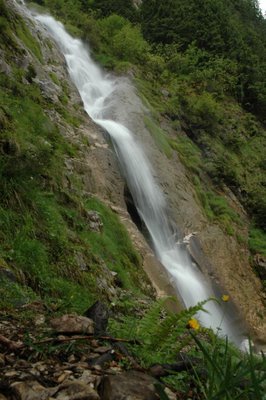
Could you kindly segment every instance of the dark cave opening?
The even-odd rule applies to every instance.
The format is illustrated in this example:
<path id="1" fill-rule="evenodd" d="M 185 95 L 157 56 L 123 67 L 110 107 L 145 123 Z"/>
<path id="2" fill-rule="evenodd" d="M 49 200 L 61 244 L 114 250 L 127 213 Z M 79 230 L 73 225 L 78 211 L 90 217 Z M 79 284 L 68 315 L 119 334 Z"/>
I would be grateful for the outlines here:
<path id="1" fill-rule="evenodd" d="M 129 189 L 127 185 L 125 185 L 124 190 L 124 197 L 127 209 L 128 212 L 132 220 L 140 231 L 141 231 L 142 233 L 145 228 L 146 230 L 145 225 L 139 214 L 134 202 L 133 198 Z"/>

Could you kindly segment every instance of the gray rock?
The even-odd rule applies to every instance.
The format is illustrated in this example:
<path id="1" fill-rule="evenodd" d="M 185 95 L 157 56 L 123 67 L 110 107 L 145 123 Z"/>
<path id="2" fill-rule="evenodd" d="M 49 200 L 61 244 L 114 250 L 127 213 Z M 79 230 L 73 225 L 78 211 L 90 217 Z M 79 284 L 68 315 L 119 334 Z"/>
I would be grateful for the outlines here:
<path id="1" fill-rule="evenodd" d="M 50 80 L 46 79 L 41 80 L 37 78 L 34 78 L 33 81 L 37 84 L 38 84 L 44 97 L 49 100 L 53 102 L 53 103 L 57 103 L 59 101 L 58 97 L 59 91 L 60 93 L 60 88 Z"/>
<path id="2" fill-rule="evenodd" d="M 94 332 L 94 323 L 91 319 L 73 314 L 67 314 L 61 317 L 52 319 L 50 323 L 52 327 L 57 333 L 88 334 L 93 334 Z"/>
<path id="3" fill-rule="evenodd" d="M 87 211 L 87 218 L 89 225 L 89 226 L 91 230 L 97 232 L 101 232 L 103 227 L 103 225 L 102 221 L 100 217 L 100 214 L 96 211 L 94 211 L 90 210 L 92 211 Z"/>
<path id="4" fill-rule="evenodd" d="M 10 75 L 12 70 L 11 68 L 4 60 L 0 58 L 0 72 L 1 72 L 7 75 Z"/>
<path id="5" fill-rule="evenodd" d="M 61 400 L 100 400 L 99 396 L 91 386 L 80 381 L 76 380 L 77 381 L 68 381 L 63 384 L 60 391 L 56 397 L 56 399 Z"/>
<path id="6" fill-rule="evenodd" d="M 99 301 L 97 301 L 85 312 L 85 316 L 93 320 L 94 324 L 95 334 L 100 335 L 104 334 L 106 331 L 108 323 L 109 315 L 109 311 L 107 306 L 103 303 Z"/>
<path id="7" fill-rule="evenodd" d="M 259 254 L 256 254 L 254 257 L 254 264 L 257 272 L 261 280 L 266 280 L 266 257 L 263 256 Z"/>
<path id="8" fill-rule="evenodd" d="M 46 388 L 41 385 L 36 381 L 31 381 L 26 382 L 16 382 L 11 385 L 12 391 L 14 394 L 16 399 L 19 400 L 47 400 L 56 393 L 58 389 L 56 388 Z"/>
<path id="9" fill-rule="evenodd" d="M 156 381 L 151 377 L 142 373 L 134 371 L 129 371 L 119 375 L 109 376 L 105 376 L 100 386 L 100 394 L 102 400 L 159 400 L 160 398 L 156 391 L 154 384 Z"/>

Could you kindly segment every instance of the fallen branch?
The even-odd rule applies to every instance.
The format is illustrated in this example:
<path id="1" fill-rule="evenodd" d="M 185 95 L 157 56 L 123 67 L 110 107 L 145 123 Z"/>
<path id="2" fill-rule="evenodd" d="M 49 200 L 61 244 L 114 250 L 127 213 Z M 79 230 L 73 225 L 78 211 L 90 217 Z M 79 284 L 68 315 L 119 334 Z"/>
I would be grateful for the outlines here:
<path id="1" fill-rule="evenodd" d="M 82 336 L 66 337 L 62 338 L 58 337 L 52 338 L 48 338 L 38 341 L 26 344 L 20 341 L 16 342 L 9 339 L 1 335 L 0 336 L 0 343 L 2 343 L 6 345 L 10 350 L 18 350 L 36 345 L 50 343 L 61 343 L 74 341 L 79 340 L 88 340 L 99 339 L 108 341 L 113 342 L 123 342 L 131 344 L 139 344 L 141 343 L 137 340 L 131 340 L 119 338 L 115 338 L 108 336 L 97 336 L 97 337 L 92 335 Z"/>
<path id="2" fill-rule="evenodd" d="M 42 341 L 33 342 L 33 345 L 40 344 L 50 343 L 52 342 L 57 343 L 61 343 L 73 341 L 78 340 L 88 340 L 99 339 L 114 342 L 123 342 L 133 344 L 139 344 L 141 343 L 137 340 L 131 340 L 119 338 L 115 338 L 108 336 L 98 336 L 89 335 L 85 336 L 78 336 L 63 338 L 49 338 L 41 340 Z"/>

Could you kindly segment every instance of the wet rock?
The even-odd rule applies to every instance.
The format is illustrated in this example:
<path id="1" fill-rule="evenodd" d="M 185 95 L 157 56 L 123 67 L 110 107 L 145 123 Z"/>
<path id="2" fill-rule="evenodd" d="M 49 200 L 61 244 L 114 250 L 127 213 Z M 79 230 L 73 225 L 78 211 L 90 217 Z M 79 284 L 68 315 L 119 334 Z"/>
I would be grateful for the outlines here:
<path id="1" fill-rule="evenodd" d="M 93 334 L 94 332 L 94 322 L 90 319 L 86 317 L 80 316 L 73 314 L 67 314 L 61 317 L 52 319 L 50 323 L 53 329 L 58 333 L 84 334 Z"/>
<path id="2" fill-rule="evenodd" d="M 154 384 L 156 381 L 151 377 L 142 373 L 133 371 L 129 371 L 119 375 L 109 376 L 105 376 L 100 386 L 100 394 L 102 400 L 159 400 L 160 398 L 156 391 Z"/>
<path id="3" fill-rule="evenodd" d="M 100 214 L 96 211 L 94 211 L 90 210 L 92 211 L 87 211 L 87 218 L 89 225 L 89 226 L 91 230 L 97 232 L 101 232 L 103 227 L 103 225 L 102 221 L 100 217 Z"/>
<path id="4" fill-rule="evenodd" d="M 100 400 L 99 396 L 96 392 L 91 386 L 77 380 L 75 381 L 70 381 L 63 383 L 63 384 L 59 393 L 56 397 L 56 399 L 61 400 Z"/>
<path id="5" fill-rule="evenodd" d="M 94 321 L 94 330 L 96 335 L 101 335 L 105 333 L 107 328 L 109 316 L 109 311 L 107 306 L 103 303 L 99 301 L 97 301 L 86 311 L 84 315 Z"/>

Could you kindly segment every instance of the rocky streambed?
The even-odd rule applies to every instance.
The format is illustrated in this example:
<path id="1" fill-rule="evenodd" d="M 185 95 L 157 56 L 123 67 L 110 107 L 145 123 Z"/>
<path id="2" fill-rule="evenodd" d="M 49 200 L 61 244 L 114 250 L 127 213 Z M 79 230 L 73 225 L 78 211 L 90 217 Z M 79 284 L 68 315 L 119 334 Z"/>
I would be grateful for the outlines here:
<path id="1" fill-rule="evenodd" d="M 193 362 L 182 356 L 175 364 L 157 365 L 147 369 L 140 366 L 135 358 L 131 355 L 126 346 L 127 340 L 110 336 L 106 331 L 108 320 L 108 310 L 104 304 L 97 302 L 85 312 L 89 317 L 71 314 L 51 318 L 51 313 L 42 302 L 32 302 L 15 311 L 12 316 L 7 317 L 3 312 L 0 316 L 0 400 L 7 400 L 121 400 L 125 399 L 144 400 L 159 400 L 164 392 L 170 400 L 187 398 L 186 395 L 172 390 L 160 381 L 161 377 L 192 369 Z M 20 319 L 16 312 L 32 314 L 30 319 Z"/>

